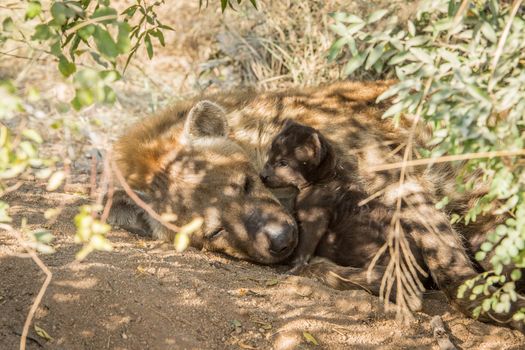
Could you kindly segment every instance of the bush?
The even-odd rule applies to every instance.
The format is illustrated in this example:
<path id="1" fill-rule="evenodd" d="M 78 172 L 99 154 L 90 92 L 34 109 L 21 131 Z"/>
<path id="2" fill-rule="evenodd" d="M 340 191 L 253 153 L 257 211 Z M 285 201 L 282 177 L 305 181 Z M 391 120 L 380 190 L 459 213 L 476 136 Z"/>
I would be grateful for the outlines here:
<path id="1" fill-rule="evenodd" d="M 489 259 L 493 269 L 468 282 L 459 291 L 459 297 L 485 298 L 484 303 L 473 311 L 475 317 L 486 311 L 509 312 L 511 303 L 519 297 L 515 290 L 515 281 L 521 278 L 521 268 L 525 267 L 525 177 L 524 164 L 517 156 L 524 155 L 525 91 L 525 19 L 521 1 L 506 2 L 493 0 L 483 1 L 428 0 L 421 2 L 414 18 L 402 23 L 387 10 L 380 10 L 363 19 L 345 12 L 333 13 L 332 29 L 338 37 L 329 51 L 329 59 L 344 62 L 343 73 L 347 76 L 372 72 L 376 78 L 394 78 L 399 81 L 379 97 L 378 102 L 389 98 L 393 103 L 383 116 L 392 118 L 397 122 L 403 114 L 416 122 L 420 119 L 432 127 L 433 138 L 424 154 L 435 160 L 444 155 L 462 155 L 455 159 L 467 159 L 465 174 L 479 169 L 488 188 L 487 192 L 463 218 L 455 214 L 451 220 L 466 224 L 489 212 L 509 218 L 490 233 L 475 258 L 479 260 Z M 458 178 L 458 191 L 471 190 L 479 179 Z M 525 318 L 524 309 L 513 315 L 516 320 Z M 437 204 L 444 208 L 449 199 L 445 197 Z M 386 15 L 390 18 L 377 25 Z M 504 270 L 512 271 L 509 279 Z"/>

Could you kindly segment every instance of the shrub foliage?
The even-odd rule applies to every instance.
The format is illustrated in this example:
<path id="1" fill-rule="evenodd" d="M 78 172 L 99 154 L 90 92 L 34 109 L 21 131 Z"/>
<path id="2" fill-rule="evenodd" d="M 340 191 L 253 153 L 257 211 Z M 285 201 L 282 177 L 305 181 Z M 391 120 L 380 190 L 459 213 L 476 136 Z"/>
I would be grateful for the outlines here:
<path id="1" fill-rule="evenodd" d="M 482 180 L 489 190 L 464 217 L 453 215 L 452 221 L 466 224 L 489 212 L 509 218 L 489 234 L 475 258 L 480 261 L 489 259 L 492 269 L 465 283 L 458 291 L 459 296 L 472 299 L 484 298 L 482 305 L 473 311 L 475 317 L 486 311 L 508 312 L 512 303 L 520 297 L 515 290 L 515 281 L 521 278 L 521 270 L 525 265 L 525 179 L 524 162 L 516 155 L 524 155 L 525 128 L 525 20 L 522 1 L 476 1 L 428 0 L 421 3 L 414 17 L 403 23 L 387 10 L 379 10 L 364 18 L 343 12 L 334 13 L 331 28 L 337 37 L 329 52 L 329 59 L 343 61 L 343 75 L 348 76 L 370 72 L 376 77 L 394 78 L 399 81 L 379 97 L 378 101 L 390 99 L 393 103 L 383 116 L 398 121 L 401 115 L 426 122 L 433 129 L 433 138 L 424 154 L 436 159 L 444 155 L 466 155 L 465 175 L 477 169 L 483 174 L 482 178 L 462 176 L 457 181 L 458 192 L 472 189 Z M 517 320 L 525 318 L 524 310 L 520 310 L 513 316 Z M 437 205 L 445 208 L 449 199 L 445 197 Z"/>

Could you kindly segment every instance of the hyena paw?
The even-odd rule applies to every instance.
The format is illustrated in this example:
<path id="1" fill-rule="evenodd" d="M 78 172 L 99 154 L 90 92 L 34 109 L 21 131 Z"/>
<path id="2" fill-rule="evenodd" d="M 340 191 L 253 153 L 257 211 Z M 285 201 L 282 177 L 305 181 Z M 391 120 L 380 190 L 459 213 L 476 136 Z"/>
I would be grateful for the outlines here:
<path id="1" fill-rule="evenodd" d="M 307 266 L 308 265 L 309 257 L 301 257 L 303 258 L 294 259 L 291 264 L 292 268 L 287 271 L 286 274 L 291 275 L 301 275 Z"/>

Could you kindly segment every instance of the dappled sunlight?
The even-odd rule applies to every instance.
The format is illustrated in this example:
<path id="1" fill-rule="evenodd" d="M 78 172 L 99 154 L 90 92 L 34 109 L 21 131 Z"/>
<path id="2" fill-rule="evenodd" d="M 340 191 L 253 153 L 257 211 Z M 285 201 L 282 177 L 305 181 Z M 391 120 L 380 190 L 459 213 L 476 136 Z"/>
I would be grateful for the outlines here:
<path id="1" fill-rule="evenodd" d="M 79 300 L 80 300 L 80 294 L 64 293 L 54 293 L 52 296 L 53 300 L 60 303 L 67 302 L 75 302 Z M 62 286 L 63 286 L 68 284 L 62 284 Z"/>

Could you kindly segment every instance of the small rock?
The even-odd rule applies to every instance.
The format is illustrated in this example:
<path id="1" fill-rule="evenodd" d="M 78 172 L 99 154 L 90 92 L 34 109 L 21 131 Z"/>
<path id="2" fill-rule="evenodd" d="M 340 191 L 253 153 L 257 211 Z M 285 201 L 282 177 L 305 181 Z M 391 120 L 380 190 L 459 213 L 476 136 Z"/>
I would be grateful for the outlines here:
<path id="1" fill-rule="evenodd" d="M 128 337 L 125 333 L 121 333 L 123 334 L 121 335 L 124 340 L 125 338 L 125 341 Z"/>

